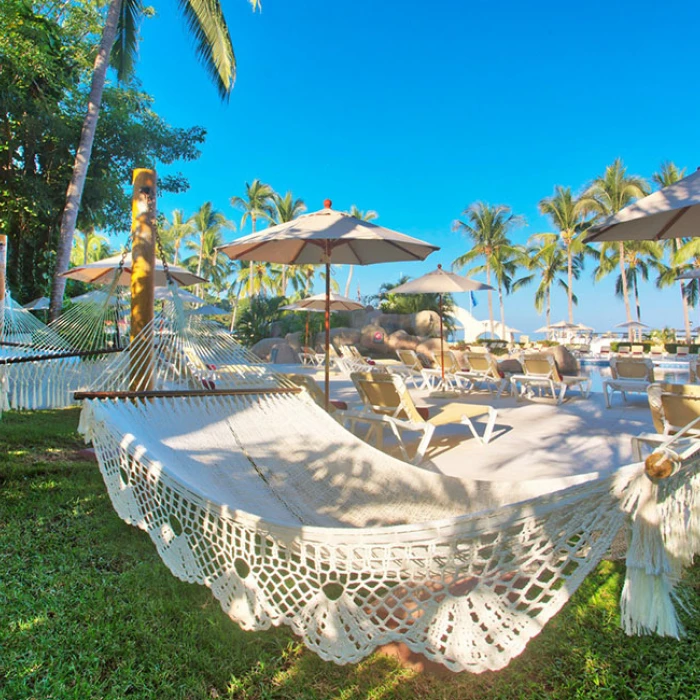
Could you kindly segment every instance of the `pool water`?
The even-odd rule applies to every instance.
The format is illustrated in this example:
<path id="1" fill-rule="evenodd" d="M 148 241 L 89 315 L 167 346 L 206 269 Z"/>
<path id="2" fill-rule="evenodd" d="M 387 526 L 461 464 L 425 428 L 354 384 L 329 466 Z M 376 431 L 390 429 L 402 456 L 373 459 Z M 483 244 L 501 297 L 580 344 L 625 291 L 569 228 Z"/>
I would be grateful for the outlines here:
<path id="1" fill-rule="evenodd" d="M 660 382 L 674 383 L 679 384 L 688 383 L 689 379 L 689 374 L 687 368 L 679 367 L 666 367 L 654 366 L 654 373 L 655 379 Z M 602 392 L 602 383 L 605 378 L 610 378 L 611 375 L 609 366 L 604 366 L 591 364 L 581 363 L 581 374 L 590 377 L 592 381 L 591 391 L 596 392 Z"/>

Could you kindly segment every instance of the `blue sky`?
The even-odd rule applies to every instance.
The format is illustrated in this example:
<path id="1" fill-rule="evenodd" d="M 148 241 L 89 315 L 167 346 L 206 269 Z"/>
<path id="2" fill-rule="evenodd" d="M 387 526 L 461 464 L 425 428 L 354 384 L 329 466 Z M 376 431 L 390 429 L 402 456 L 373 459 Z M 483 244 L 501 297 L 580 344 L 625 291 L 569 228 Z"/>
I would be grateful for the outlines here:
<path id="1" fill-rule="evenodd" d="M 559 184 L 580 189 L 619 156 L 633 173 L 649 177 L 665 159 L 692 170 L 699 165 L 698 130 L 697 30 L 700 8 L 689 2 L 488 3 L 345 0 L 335 2 L 264 0 L 262 13 L 253 14 L 246 0 L 223 0 L 238 61 L 238 77 L 229 103 L 223 105 L 196 58 L 181 18 L 169 2 L 156 2 L 157 17 L 144 23 L 138 73 L 158 112 L 175 126 L 203 125 L 209 132 L 200 160 L 180 166 L 192 185 L 188 193 L 162 196 L 158 207 L 168 216 L 175 207 L 191 214 L 206 200 L 239 224 L 241 215 L 230 206 L 229 197 L 243 194 L 245 182 L 258 177 L 282 193 L 289 189 L 315 211 L 328 196 L 336 209 L 376 209 L 379 223 L 442 247 L 422 263 L 402 263 L 354 268 L 353 297 L 358 281 L 363 295 L 374 293 L 383 281 L 396 281 L 403 274 L 416 277 L 442 263 L 446 268 L 469 244 L 450 227 L 465 207 L 478 200 L 507 205 L 527 219 L 527 226 L 513 233 L 515 242 L 552 228 L 537 212 L 537 203 Z M 602 331 L 625 319 L 623 302 L 613 295 L 613 278 L 592 286 L 592 262 L 574 288 L 580 299 L 575 318 Z M 642 319 L 654 327 L 683 324 L 678 289 L 659 292 L 651 282 L 642 291 Z M 526 332 L 544 324 L 533 307 L 534 286 L 506 298 L 506 322 Z M 566 316 L 566 298 L 558 292 L 553 299 L 553 321 Z M 343 289 L 348 268 L 340 268 L 336 276 Z M 475 314 L 487 317 L 484 297 Z M 700 324 L 700 310 L 691 321 Z"/>

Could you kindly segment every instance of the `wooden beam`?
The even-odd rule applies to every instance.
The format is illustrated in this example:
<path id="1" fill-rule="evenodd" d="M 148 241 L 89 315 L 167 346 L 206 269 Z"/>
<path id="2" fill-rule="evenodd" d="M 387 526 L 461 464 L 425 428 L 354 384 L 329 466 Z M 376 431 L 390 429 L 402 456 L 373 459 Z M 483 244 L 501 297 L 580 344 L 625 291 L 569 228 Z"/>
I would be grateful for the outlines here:
<path id="1" fill-rule="evenodd" d="M 74 400 L 93 399 L 136 399 L 200 397 L 253 395 L 270 394 L 298 394 L 303 390 L 299 387 L 253 387 L 242 389 L 161 390 L 126 391 L 74 392 Z"/>
<path id="2" fill-rule="evenodd" d="M 152 390 L 154 377 L 153 331 L 156 249 L 156 174 L 154 170 L 146 169 L 135 169 L 133 175 L 132 214 L 132 240 L 131 310 L 130 383 L 131 391 Z"/>

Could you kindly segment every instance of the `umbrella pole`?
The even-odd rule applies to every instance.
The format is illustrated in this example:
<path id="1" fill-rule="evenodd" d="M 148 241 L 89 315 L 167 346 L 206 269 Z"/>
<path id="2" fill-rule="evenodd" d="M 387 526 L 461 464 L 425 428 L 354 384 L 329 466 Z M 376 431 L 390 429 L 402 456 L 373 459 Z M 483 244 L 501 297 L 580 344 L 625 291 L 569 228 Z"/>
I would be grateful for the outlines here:
<path id="1" fill-rule="evenodd" d="M 330 372 L 330 360 L 329 356 L 330 346 L 330 256 L 328 256 L 326 263 L 326 288 L 325 311 L 325 410 L 329 411 Z"/>

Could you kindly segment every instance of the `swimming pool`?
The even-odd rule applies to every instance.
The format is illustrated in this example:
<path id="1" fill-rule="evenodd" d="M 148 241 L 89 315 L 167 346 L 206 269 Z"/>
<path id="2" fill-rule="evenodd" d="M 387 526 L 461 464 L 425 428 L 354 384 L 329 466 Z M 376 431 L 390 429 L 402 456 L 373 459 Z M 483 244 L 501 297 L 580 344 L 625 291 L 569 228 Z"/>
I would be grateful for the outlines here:
<path id="1" fill-rule="evenodd" d="M 687 364 L 683 365 L 679 363 L 662 363 L 654 366 L 654 375 L 656 380 L 661 382 L 676 383 L 680 384 L 689 382 L 689 374 Z M 610 378 L 611 376 L 609 364 L 608 360 L 599 362 L 581 360 L 581 374 L 590 377 L 592 381 L 592 385 L 591 390 L 595 392 L 602 392 L 602 383 L 605 378 Z"/>

